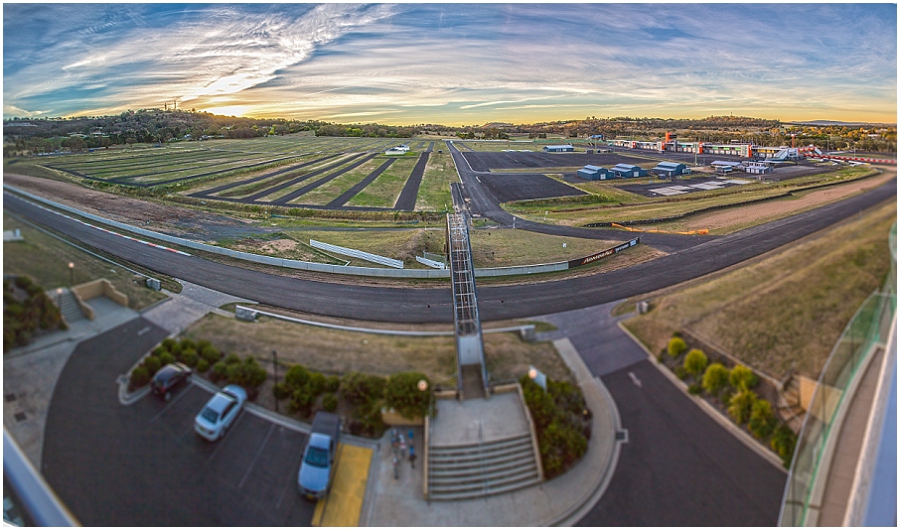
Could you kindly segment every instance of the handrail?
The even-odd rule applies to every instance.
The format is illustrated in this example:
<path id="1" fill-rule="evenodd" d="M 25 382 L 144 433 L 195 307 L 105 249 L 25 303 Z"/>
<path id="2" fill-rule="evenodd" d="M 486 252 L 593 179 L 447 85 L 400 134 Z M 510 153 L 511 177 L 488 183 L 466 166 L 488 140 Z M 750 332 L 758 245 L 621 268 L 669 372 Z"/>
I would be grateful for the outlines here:
<path id="1" fill-rule="evenodd" d="M 3 469 L 5 482 L 9 484 L 21 506 L 19 506 L 36 526 L 81 526 L 35 468 L 4 426 L 3 437 Z"/>

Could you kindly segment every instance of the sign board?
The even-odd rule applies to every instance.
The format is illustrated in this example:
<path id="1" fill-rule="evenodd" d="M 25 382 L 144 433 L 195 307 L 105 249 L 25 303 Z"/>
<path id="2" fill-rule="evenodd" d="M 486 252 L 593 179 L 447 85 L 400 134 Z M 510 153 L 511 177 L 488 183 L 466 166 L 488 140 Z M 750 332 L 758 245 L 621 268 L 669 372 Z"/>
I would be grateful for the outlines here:
<path id="1" fill-rule="evenodd" d="M 639 243 L 640 238 L 638 237 L 615 247 L 604 250 L 586 257 L 576 259 L 568 262 L 568 268 L 572 268 L 589 264 L 622 251 Z"/>

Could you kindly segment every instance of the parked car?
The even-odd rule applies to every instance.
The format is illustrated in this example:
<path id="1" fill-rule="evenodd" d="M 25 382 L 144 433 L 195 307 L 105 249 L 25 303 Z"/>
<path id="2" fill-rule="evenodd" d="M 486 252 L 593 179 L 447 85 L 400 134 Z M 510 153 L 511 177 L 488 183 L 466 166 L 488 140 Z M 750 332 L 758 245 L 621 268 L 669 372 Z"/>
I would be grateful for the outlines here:
<path id="1" fill-rule="evenodd" d="M 195 419 L 195 432 L 205 439 L 211 442 L 215 441 L 222 437 L 225 431 L 235 420 L 247 399 L 247 392 L 238 385 L 228 385 L 212 397 Z"/>
<path id="2" fill-rule="evenodd" d="M 341 431 L 341 418 L 335 414 L 324 412 L 318 412 L 313 420 L 309 439 L 302 457 L 298 478 L 299 493 L 309 500 L 317 500 L 323 498 L 329 490 L 331 485 L 335 467 L 335 456 L 339 443 Z"/>
<path id="3" fill-rule="evenodd" d="M 158 370 L 153 377 L 151 384 L 152 392 L 162 397 L 166 402 L 171 399 L 173 389 L 187 381 L 192 372 L 191 368 L 182 363 L 177 362 L 167 364 Z"/>

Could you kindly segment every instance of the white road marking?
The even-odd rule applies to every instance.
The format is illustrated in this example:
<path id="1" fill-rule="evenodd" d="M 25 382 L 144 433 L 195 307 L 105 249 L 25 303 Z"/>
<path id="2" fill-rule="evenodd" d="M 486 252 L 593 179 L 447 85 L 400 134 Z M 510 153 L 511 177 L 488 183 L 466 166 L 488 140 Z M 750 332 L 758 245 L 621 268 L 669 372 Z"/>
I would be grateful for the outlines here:
<path id="1" fill-rule="evenodd" d="M 141 336 L 147 332 L 149 332 L 151 329 L 150 325 L 138 331 L 136 335 Z"/>
<path id="2" fill-rule="evenodd" d="M 632 381 L 638 388 L 642 388 L 642 383 L 634 373 L 635 372 L 629 372 L 628 374 Z"/>

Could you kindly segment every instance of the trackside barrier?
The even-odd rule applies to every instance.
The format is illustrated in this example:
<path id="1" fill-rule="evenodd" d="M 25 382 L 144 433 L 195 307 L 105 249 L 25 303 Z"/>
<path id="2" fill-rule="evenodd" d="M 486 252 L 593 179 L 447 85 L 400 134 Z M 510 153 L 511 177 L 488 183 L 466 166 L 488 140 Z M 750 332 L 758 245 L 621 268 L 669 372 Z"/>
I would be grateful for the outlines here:
<path id="1" fill-rule="evenodd" d="M 324 250 L 376 263 L 400 269 L 404 269 L 404 265 L 403 261 L 390 258 L 358 250 L 329 244 L 315 240 L 310 239 L 310 246 Z"/>
<path id="2" fill-rule="evenodd" d="M 433 268 L 442 270 L 446 268 L 446 266 L 444 263 L 431 260 L 420 256 L 416 256 L 416 260 L 420 263 Z"/>
<path id="3" fill-rule="evenodd" d="M 55 202 L 3 183 L 4 190 L 99 223 L 132 233 L 197 250 L 226 256 L 236 259 L 280 267 L 317 272 L 376 277 L 431 279 L 450 278 L 450 270 L 400 269 L 386 269 L 366 267 L 333 265 L 280 258 L 238 251 L 185 239 L 137 227 L 91 214 L 66 205 Z M 576 260 L 544 264 L 475 269 L 475 277 L 489 277 L 534 274 L 567 270 L 576 262 L 585 264 L 597 259 L 595 256 L 607 253 L 609 249 L 596 254 Z M 641 238 L 637 238 L 622 245 L 634 246 Z"/>

